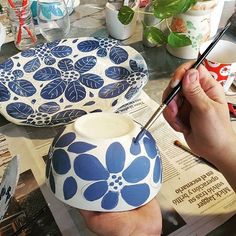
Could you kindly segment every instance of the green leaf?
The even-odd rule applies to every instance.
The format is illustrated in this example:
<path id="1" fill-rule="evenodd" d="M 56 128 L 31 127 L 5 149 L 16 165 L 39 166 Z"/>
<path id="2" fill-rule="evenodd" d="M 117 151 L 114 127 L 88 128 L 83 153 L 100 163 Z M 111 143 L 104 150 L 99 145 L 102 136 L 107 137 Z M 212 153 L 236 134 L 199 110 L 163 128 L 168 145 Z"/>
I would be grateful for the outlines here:
<path id="1" fill-rule="evenodd" d="M 192 44 L 191 40 L 186 36 L 182 34 L 173 32 L 171 32 L 168 37 L 168 44 L 173 47 L 177 47 L 177 48 L 179 47 L 188 46 Z"/>
<path id="2" fill-rule="evenodd" d="M 151 26 L 152 27 L 145 27 L 144 30 L 144 35 L 149 42 L 153 44 L 157 44 L 161 45 L 167 43 L 167 38 L 163 32 L 159 29 L 155 27 Z"/>
<path id="3" fill-rule="evenodd" d="M 173 16 L 187 11 L 192 5 L 196 3 L 196 0 L 154 0 L 153 4 L 154 6 L 154 14 L 157 18 L 164 19 L 168 18 Z"/>
<path id="4" fill-rule="evenodd" d="M 131 22 L 134 16 L 134 12 L 130 7 L 126 6 L 122 6 L 120 10 L 119 9 L 118 18 L 119 20 L 122 24 L 127 25 Z"/>

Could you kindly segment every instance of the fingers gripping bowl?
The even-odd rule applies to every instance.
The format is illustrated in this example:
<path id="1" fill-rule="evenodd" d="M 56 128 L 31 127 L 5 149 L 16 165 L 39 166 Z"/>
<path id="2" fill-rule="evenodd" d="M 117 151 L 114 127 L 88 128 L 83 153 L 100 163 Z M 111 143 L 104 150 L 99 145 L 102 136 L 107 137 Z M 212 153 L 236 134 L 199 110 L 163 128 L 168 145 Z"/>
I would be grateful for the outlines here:
<path id="1" fill-rule="evenodd" d="M 54 140 L 49 152 L 49 158 L 46 167 L 46 183 L 57 198 L 70 205 L 77 208 L 95 211 L 121 211 L 133 209 L 145 204 L 155 197 L 161 186 L 162 172 L 160 153 L 152 136 L 149 132 L 145 132 L 139 140 L 134 142 L 136 136 L 140 129 L 140 125 L 134 122 L 128 116 L 112 113 L 98 113 L 88 114 L 77 119 L 74 124 L 68 125 Z"/>

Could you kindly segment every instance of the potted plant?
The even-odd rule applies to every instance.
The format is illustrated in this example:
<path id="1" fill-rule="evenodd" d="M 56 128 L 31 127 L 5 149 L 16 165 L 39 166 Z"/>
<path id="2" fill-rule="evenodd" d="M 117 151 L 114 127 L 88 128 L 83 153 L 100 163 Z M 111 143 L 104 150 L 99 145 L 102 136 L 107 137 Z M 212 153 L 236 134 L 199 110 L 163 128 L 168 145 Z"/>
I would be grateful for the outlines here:
<path id="1" fill-rule="evenodd" d="M 172 54 L 174 54 L 172 49 L 180 48 L 180 50 L 187 48 L 189 54 L 189 49 L 194 51 L 191 55 L 185 59 L 195 58 L 198 47 L 196 47 L 196 40 L 200 45 L 200 40 L 207 38 L 211 27 L 207 27 L 201 23 L 201 26 L 198 22 L 203 22 L 209 25 L 210 19 L 210 11 L 216 4 L 217 0 L 153 0 L 143 9 L 138 8 L 139 13 L 143 13 L 145 15 L 150 15 L 154 17 L 160 21 L 154 25 L 147 25 L 143 20 L 144 35 L 147 40 L 152 44 L 163 45 L 167 44 L 167 48 L 169 48 Z M 123 6 L 120 10 L 118 16 L 119 19 L 122 24 L 129 24 L 133 17 L 135 10 L 127 6 Z M 164 21 L 166 25 L 165 30 L 160 29 L 160 26 Z M 202 30 L 205 31 L 203 36 L 200 31 Z M 198 20 L 196 25 L 192 22 Z M 190 33 L 194 33 L 193 38 Z M 205 17 L 206 13 L 209 16 Z M 186 16 L 187 14 L 187 18 L 183 18 Z M 196 31 L 198 34 L 196 37 Z M 186 58 L 181 56 L 179 57 Z"/>
<path id="2" fill-rule="evenodd" d="M 148 11 L 143 8 L 138 8 L 139 13 L 147 14 L 159 19 L 159 23 L 156 25 L 146 25 L 144 21 L 142 21 L 144 29 L 144 35 L 149 42 L 158 44 L 159 45 L 168 44 L 174 47 L 179 47 L 186 46 L 191 44 L 190 38 L 183 34 L 178 32 L 173 32 L 170 27 L 169 23 L 169 19 L 174 16 L 185 12 L 196 3 L 196 0 L 153 0 L 146 7 L 148 7 Z M 130 23 L 135 13 L 133 9 L 128 6 L 123 6 L 119 12 L 118 17 L 121 23 L 125 25 Z M 166 30 L 161 30 L 159 26 L 164 22 L 166 23 Z"/>

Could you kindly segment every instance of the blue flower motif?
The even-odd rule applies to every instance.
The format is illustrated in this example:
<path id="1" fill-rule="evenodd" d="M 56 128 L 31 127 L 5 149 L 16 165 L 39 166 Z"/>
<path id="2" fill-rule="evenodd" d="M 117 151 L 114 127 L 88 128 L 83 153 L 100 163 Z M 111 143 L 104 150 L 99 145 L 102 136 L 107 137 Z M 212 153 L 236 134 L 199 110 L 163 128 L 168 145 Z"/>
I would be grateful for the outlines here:
<path id="1" fill-rule="evenodd" d="M 143 204 L 148 198 L 150 194 L 150 187 L 145 183 L 139 183 L 146 178 L 150 170 L 150 160 L 144 156 L 137 157 L 127 168 L 124 168 L 126 154 L 122 145 L 117 142 L 113 142 L 108 148 L 106 152 L 106 169 L 95 156 L 85 153 L 77 156 L 74 162 L 74 168 L 75 172 L 81 179 L 89 181 L 96 181 L 91 184 L 85 189 L 84 194 L 85 199 L 89 201 L 94 201 L 102 198 L 101 207 L 107 210 L 114 209 L 117 205 L 120 197 L 122 197 L 125 202 L 132 206 L 137 207 Z"/>
<path id="2" fill-rule="evenodd" d="M 120 48 L 120 43 L 116 40 L 109 38 L 94 38 L 94 39 L 82 41 L 77 46 L 78 50 L 82 51 L 83 52 L 89 52 L 95 50 L 97 50 L 96 54 L 100 57 L 104 57 L 109 56 L 110 60 L 114 63 L 116 64 L 120 64 L 127 60 L 128 58 L 128 54 L 126 50 L 121 47 Z"/>
<path id="3" fill-rule="evenodd" d="M 24 75 L 24 71 L 17 69 L 13 70 L 14 64 L 13 59 L 9 59 L 4 62 L 4 63 L 0 64 L 0 91 L 1 95 L 0 98 L 0 102 L 4 102 L 9 100 L 11 96 L 11 91 L 10 93 L 9 89 L 17 95 L 23 97 L 29 97 L 35 94 L 36 93 L 36 89 L 30 81 L 23 79 Z"/>
<path id="4" fill-rule="evenodd" d="M 62 123 L 66 124 L 79 117 L 86 114 L 87 113 L 83 110 L 77 109 L 71 109 L 60 111 L 60 106 L 55 102 L 51 102 L 45 103 L 39 106 L 37 110 L 35 110 L 29 105 L 22 102 L 15 102 L 7 105 L 6 110 L 6 111 L 9 115 L 10 116 L 21 121 L 22 124 L 27 124 L 37 126 L 46 126 L 44 125 L 50 126 L 55 125 L 59 123 L 62 124 Z"/>
<path id="5" fill-rule="evenodd" d="M 70 46 L 60 45 L 58 44 L 64 42 L 67 40 L 62 41 L 58 40 L 53 42 L 39 44 L 35 47 L 21 52 L 21 56 L 24 57 L 28 58 L 32 58 L 31 60 L 26 63 L 23 67 L 24 71 L 28 73 L 34 72 L 35 71 L 40 68 L 41 64 L 41 60 L 42 61 L 47 65 L 53 65 L 56 61 L 55 57 L 57 58 L 61 58 L 69 56 L 72 52 L 72 48 Z"/>
<path id="6" fill-rule="evenodd" d="M 105 71 L 106 76 L 113 80 L 118 81 L 117 82 L 109 84 L 100 89 L 99 93 L 99 97 L 104 98 L 112 98 L 117 96 L 121 94 L 129 88 L 129 89 L 125 95 L 125 98 L 128 100 L 132 99 L 137 94 L 140 89 L 147 81 L 147 71 L 143 68 L 138 66 L 137 62 L 134 60 L 130 60 L 129 62 L 131 70 L 132 71 L 130 71 L 125 68 L 120 66 L 116 66 L 110 67 Z"/>
<path id="7" fill-rule="evenodd" d="M 87 88 L 97 89 L 103 86 L 104 82 L 102 78 L 98 75 L 88 72 L 96 65 L 97 59 L 93 56 L 88 56 L 81 58 L 73 64 L 73 60 L 68 58 L 63 59 L 58 62 L 58 66 L 59 70 L 53 67 L 45 67 L 37 71 L 33 76 L 34 79 L 38 81 L 51 81 L 42 88 L 41 92 L 41 96 L 45 99 L 51 100 L 56 98 L 60 96 L 64 93 L 67 100 L 74 103 L 78 102 L 82 100 L 86 97 L 86 90 L 84 86 L 89 87 Z"/>

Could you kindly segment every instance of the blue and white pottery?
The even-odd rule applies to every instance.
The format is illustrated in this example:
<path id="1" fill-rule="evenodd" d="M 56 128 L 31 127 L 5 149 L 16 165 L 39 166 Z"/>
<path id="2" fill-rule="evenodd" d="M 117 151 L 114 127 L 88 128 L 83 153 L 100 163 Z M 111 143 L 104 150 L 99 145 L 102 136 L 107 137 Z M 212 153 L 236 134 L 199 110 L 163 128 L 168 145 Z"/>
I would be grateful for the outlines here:
<path id="1" fill-rule="evenodd" d="M 33 48 L 23 51 L 8 59 L 4 63 L 0 64 L 0 113 L 10 121 L 17 124 L 22 125 L 40 126 L 40 127 L 66 124 L 85 114 L 92 112 L 113 111 L 128 101 L 132 100 L 139 95 L 148 78 L 147 66 L 142 56 L 132 48 L 128 46 L 122 46 L 118 41 L 108 38 L 97 38 L 90 37 L 86 38 L 76 38 L 60 40 L 49 43 L 40 44 Z"/>
<path id="2" fill-rule="evenodd" d="M 49 20 L 53 18 L 62 16 L 62 13 L 60 9 L 55 6 L 57 6 L 57 2 L 55 2 L 51 1 L 53 2 L 48 2 L 47 6 L 46 4 L 42 12 L 43 16 L 44 16 L 45 20 Z M 68 13 L 69 15 L 73 12 L 74 8 L 80 4 L 80 1 L 78 0 L 65 0 L 65 5 L 66 3 Z M 33 18 L 36 20 L 37 20 L 37 0 L 30 0 L 31 5 L 30 6 Z"/>
<path id="3" fill-rule="evenodd" d="M 80 209 L 84 209 L 94 211 L 111 212 L 129 210 L 136 208 L 145 204 L 155 197 L 160 189 L 162 178 L 162 169 L 159 151 L 151 134 L 147 130 L 138 141 L 135 138 L 140 130 L 141 126 L 134 122 L 127 116 L 114 113 L 103 112 L 101 113 L 91 113 L 77 119 L 74 123 L 69 125 L 55 138 L 49 151 L 48 159 L 46 167 L 46 183 L 57 198 L 67 204 Z"/>

